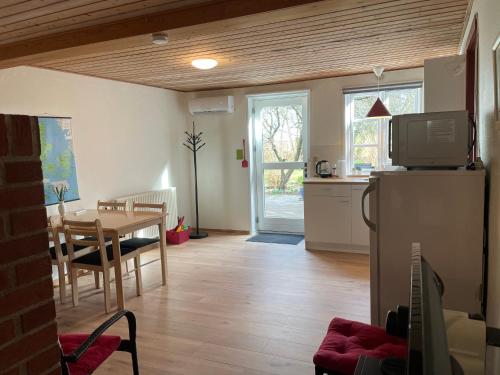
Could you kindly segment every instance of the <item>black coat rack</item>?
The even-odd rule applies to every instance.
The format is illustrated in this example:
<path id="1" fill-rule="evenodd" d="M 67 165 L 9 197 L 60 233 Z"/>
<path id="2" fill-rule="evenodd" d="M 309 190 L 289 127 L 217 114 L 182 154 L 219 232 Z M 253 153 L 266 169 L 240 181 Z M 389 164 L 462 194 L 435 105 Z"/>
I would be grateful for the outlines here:
<path id="1" fill-rule="evenodd" d="M 199 239 L 207 237 L 209 233 L 199 231 L 199 214 L 198 193 L 197 170 L 197 153 L 206 143 L 203 142 L 201 138 L 202 132 L 196 134 L 194 120 L 192 133 L 186 132 L 187 138 L 183 145 L 193 152 L 194 167 L 195 189 L 195 196 L 196 218 L 196 232 L 191 231 L 190 238 L 193 239 Z"/>

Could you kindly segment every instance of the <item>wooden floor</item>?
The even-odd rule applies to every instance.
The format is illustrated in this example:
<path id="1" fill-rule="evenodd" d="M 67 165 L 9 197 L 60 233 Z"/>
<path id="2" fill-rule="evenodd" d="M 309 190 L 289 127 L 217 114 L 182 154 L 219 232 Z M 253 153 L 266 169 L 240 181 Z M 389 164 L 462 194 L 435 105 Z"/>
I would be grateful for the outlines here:
<path id="1" fill-rule="evenodd" d="M 311 252 L 304 250 L 302 243 L 297 246 L 245 242 L 246 236 L 214 235 L 206 239 L 168 247 L 168 286 L 162 287 L 159 261 L 143 266 L 144 294 L 140 297 L 135 296 L 135 281 L 132 273 L 124 283 L 127 307 L 135 313 L 138 320 L 138 348 L 141 374 L 169 374 L 218 375 L 313 374 L 312 357 L 324 334 L 331 318 L 337 316 L 369 322 L 369 273 L 367 256 L 325 252 Z M 80 305 L 73 309 L 69 299 L 62 307 L 56 299 L 59 328 L 60 332 L 89 332 L 105 320 L 102 290 L 93 289 L 93 277 L 83 277 L 80 287 Z M 115 353 L 95 374 L 131 374 L 130 357 L 125 353 Z M 110 332 L 126 336 L 125 320 Z M 158 258 L 160 253 L 153 251 L 145 254 L 143 262 Z"/>

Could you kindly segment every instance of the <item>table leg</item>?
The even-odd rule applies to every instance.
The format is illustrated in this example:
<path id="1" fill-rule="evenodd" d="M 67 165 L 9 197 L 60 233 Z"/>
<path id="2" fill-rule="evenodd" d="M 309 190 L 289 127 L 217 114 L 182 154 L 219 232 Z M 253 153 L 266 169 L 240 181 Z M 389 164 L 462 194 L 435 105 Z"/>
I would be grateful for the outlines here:
<path id="1" fill-rule="evenodd" d="M 112 242 L 113 252 L 114 266 L 116 289 L 116 293 L 118 310 L 123 310 L 125 307 L 123 285 L 122 271 L 121 258 L 120 245 L 119 236 L 116 232 L 112 236 Z"/>
<path id="2" fill-rule="evenodd" d="M 164 222 L 165 224 L 165 219 L 163 216 L 161 222 L 158 226 L 159 227 L 160 249 L 160 257 L 161 261 L 162 277 L 162 285 L 166 285 L 167 283 L 167 265 L 166 242 L 166 238 L 165 227 Z"/>

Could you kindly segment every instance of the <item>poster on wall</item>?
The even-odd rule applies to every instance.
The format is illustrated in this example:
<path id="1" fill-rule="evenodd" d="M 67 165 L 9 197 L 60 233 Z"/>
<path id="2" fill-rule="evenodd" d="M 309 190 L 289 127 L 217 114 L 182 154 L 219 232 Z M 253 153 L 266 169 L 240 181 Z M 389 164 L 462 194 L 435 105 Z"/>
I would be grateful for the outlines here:
<path id="1" fill-rule="evenodd" d="M 73 147 L 71 123 L 71 118 L 55 117 L 38 117 L 40 134 L 41 154 L 45 200 L 45 206 L 57 204 L 59 200 L 55 190 L 64 187 L 64 201 L 67 202 L 80 199 L 79 195 L 77 178 L 75 157 Z"/>

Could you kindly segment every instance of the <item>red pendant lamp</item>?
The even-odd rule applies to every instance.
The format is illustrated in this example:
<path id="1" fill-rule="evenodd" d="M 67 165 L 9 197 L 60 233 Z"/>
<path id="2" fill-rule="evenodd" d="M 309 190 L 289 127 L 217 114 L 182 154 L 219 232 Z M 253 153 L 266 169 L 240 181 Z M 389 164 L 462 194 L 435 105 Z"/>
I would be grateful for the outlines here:
<path id="1" fill-rule="evenodd" d="M 377 99 L 365 117 L 370 118 L 387 118 L 392 116 L 389 111 L 383 103 L 380 98 L 380 79 L 383 73 L 384 69 L 383 67 L 375 67 L 373 70 L 377 77 L 378 83 L 378 97 Z"/>

